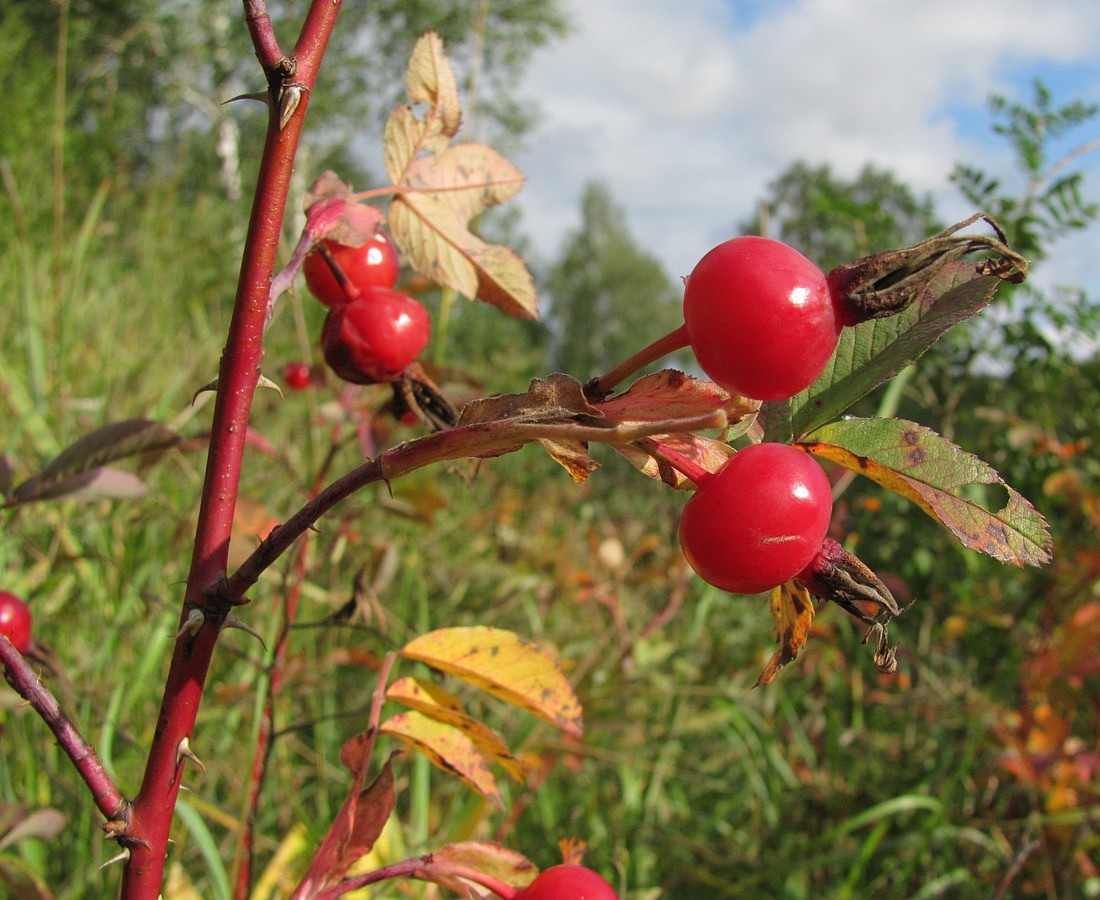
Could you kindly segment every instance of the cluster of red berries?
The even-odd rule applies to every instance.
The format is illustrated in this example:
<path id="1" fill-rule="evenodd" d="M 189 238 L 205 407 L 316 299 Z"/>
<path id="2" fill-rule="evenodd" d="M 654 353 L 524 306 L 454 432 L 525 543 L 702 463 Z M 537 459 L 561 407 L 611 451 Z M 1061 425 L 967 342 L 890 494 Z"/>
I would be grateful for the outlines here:
<path id="1" fill-rule="evenodd" d="M 385 383 L 397 380 L 427 345 L 430 334 L 430 318 L 424 307 L 416 300 L 395 290 L 399 272 L 399 264 L 395 248 L 384 232 L 379 231 L 362 246 L 354 248 L 323 239 L 304 261 L 303 271 L 308 289 L 329 311 L 322 328 L 321 343 L 326 362 L 339 378 L 357 384 Z M 292 363 L 283 370 L 288 386 L 297 390 L 308 387 L 311 381 L 309 368 L 301 363 Z"/>
<path id="2" fill-rule="evenodd" d="M 16 595 L 6 591 L 0 591 L 0 635 L 4 636 L 22 653 L 27 653 L 31 646 L 32 617 L 26 603 Z"/>
<path id="3" fill-rule="evenodd" d="M 687 335 L 700 366 L 713 381 L 732 393 L 767 401 L 791 397 L 817 379 L 836 348 L 842 328 L 857 319 L 817 266 L 787 245 L 771 239 L 747 236 L 725 241 L 706 254 L 685 281 L 684 312 Z M 697 490 L 684 509 L 679 531 L 681 545 L 690 564 L 704 580 L 727 591 L 744 594 L 765 591 L 811 570 L 822 551 L 832 511 L 831 486 L 822 468 L 807 454 L 786 444 L 764 443 L 743 448 L 715 473 L 697 478 Z"/>

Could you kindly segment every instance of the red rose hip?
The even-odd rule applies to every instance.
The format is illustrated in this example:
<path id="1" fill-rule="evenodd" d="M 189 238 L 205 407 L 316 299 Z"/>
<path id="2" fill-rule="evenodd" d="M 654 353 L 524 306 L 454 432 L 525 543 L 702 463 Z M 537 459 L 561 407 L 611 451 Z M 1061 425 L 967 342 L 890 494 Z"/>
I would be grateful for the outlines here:
<path id="1" fill-rule="evenodd" d="M 326 361 L 339 378 L 358 384 L 396 381 L 427 344 L 430 336 L 430 318 L 424 307 L 414 299 L 388 288 L 374 287 L 366 290 L 354 301 L 332 307 L 324 323 L 321 341 Z"/>
<path id="2" fill-rule="evenodd" d="M 322 250 L 326 251 L 343 273 L 348 283 L 353 286 L 355 295 L 371 287 L 394 288 L 399 274 L 399 262 L 395 248 L 385 233 L 380 231 L 360 247 L 352 247 L 325 240 L 321 242 L 321 246 L 308 255 L 303 264 L 303 272 L 307 286 L 312 294 L 323 304 L 330 307 L 346 303 L 354 298 L 335 276 Z"/>
<path id="3" fill-rule="evenodd" d="M 30 648 L 31 644 L 32 618 L 28 608 L 24 601 L 10 592 L 0 591 L 0 633 L 7 637 L 18 651 L 25 654 Z"/>
<path id="4" fill-rule="evenodd" d="M 562 864 L 545 870 L 526 888 L 515 895 L 515 900 L 617 900 L 617 894 L 610 884 L 597 873 L 580 865 Z"/>
<path id="5" fill-rule="evenodd" d="M 843 323 L 835 307 L 825 275 L 817 266 L 788 245 L 764 237 L 747 236 L 730 239 L 707 252 L 687 278 L 683 302 L 685 322 L 691 345 L 701 367 L 713 381 L 732 393 L 763 401 L 789 398 L 809 385 L 822 371 L 836 347 Z"/>
<path id="6" fill-rule="evenodd" d="M 750 594 L 768 590 L 795 577 L 803 570 L 823 545 L 832 513 L 831 485 L 819 464 L 805 452 L 785 444 L 765 443 L 743 448 L 698 488 L 683 510 L 679 531 L 680 544 L 692 568 L 707 582 L 731 593 Z"/>

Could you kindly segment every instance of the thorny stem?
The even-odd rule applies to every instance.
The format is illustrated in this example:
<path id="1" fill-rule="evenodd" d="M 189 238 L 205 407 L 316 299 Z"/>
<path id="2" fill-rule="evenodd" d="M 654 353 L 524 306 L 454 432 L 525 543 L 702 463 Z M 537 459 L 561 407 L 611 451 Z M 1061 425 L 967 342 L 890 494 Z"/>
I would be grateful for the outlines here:
<path id="1" fill-rule="evenodd" d="M 0 665 L 8 682 L 18 694 L 24 698 L 45 722 L 91 792 L 97 807 L 108 821 L 107 830 L 112 831 L 111 823 L 124 822 L 127 814 L 127 802 L 105 770 L 94 749 L 80 734 L 61 708 L 57 700 L 39 679 L 37 674 L 6 637 L 0 634 Z"/>
<path id="2" fill-rule="evenodd" d="M 473 424 L 431 434 L 399 445 L 364 463 L 330 484 L 302 507 L 289 519 L 274 529 L 221 587 L 219 597 L 228 603 L 239 602 L 265 571 L 307 530 L 323 515 L 344 499 L 367 485 L 381 481 L 391 481 L 431 464 L 455 459 L 492 456 L 538 440 L 569 440 L 624 444 L 638 442 L 653 435 L 723 428 L 728 424 L 725 410 L 717 410 L 703 415 L 641 424 L 606 427 L 569 424 L 527 424 L 509 419 Z"/>
<path id="3" fill-rule="evenodd" d="M 176 643 L 142 785 L 133 803 L 130 827 L 118 840 L 131 851 L 122 882 L 122 897 L 137 900 L 151 900 L 160 894 L 169 833 L 182 773 L 181 743 L 191 738 L 217 637 L 229 609 L 210 588 L 224 580 L 250 410 L 262 362 L 264 324 L 295 154 L 310 91 L 340 8 L 339 0 L 314 0 L 306 18 L 292 61 L 280 52 L 263 0 L 245 0 L 246 21 L 258 56 L 267 73 L 273 101 L 279 97 L 292 75 L 303 95 L 294 115 L 281 125 L 277 102 L 269 110 L 268 128 L 244 251 L 233 314 L 219 372 L 218 389 L 192 560 L 180 618 L 183 624 L 196 609 L 203 614 L 196 629 L 182 629 Z"/>
<path id="4" fill-rule="evenodd" d="M 619 384 L 639 370 L 669 354 L 690 345 L 686 323 L 678 328 L 639 351 L 603 375 L 593 379 L 586 385 L 586 394 L 590 400 L 598 401 L 607 397 Z"/>

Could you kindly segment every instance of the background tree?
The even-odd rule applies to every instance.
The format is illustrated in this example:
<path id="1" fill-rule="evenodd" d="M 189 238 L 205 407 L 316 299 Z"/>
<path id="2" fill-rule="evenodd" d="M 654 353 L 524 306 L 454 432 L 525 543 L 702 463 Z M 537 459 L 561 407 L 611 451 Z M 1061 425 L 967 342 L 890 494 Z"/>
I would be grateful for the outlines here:
<path id="1" fill-rule="evenodd" d="M 623 214 L 604 185 L 592 183 L 585 188 L 581 204 L 582 226 L 567 241 L 561 256 L 548 271 L 549 317 L 555 336 L 552 365 L 582 380 L 600 373 L 630 355 L 638 346 L 638 335 L 659 335 L 676 327 L 682 319 L 681 294 L 654 257 L 641 250 L 630 233 Z"/>
<path id="2" fill-rule="evenodd" d="M 854 179 L 846 180 L 836 175 L 829 164 L 814 166 L 797 160 L 769 186 L 767 197 L 759 205 L 756 218 L 741 224 L 742 233 L 757 233 L 789 243 L 827 270 L 834 266 L 871 253 L 914 243 L 940 229 L 930 197 L 919 198 L 892 174 L 871 164 L 866 164 Z"/>

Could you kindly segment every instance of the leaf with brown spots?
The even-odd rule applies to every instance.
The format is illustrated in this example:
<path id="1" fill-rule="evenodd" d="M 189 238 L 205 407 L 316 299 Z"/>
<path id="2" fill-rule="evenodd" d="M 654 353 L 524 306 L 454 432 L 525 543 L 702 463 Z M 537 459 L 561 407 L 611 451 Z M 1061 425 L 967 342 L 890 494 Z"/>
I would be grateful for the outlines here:
<path id="1" fill-rule="evenodd" d="M 509 703 L 524 708 L 570 734 L 579 737 L 583 732 L 581 706 L 556 657 L 539 645 L 521 639 L 510 631 L 485 626 L 471 626 L 436 630 L 415 639 L 401 651 L 401 655 L 454 675 Z"/>
<path id="2" fill-rule="evenodd" d="M 462 729 L 414 711 L 397 714 L 381 724 L 380 732 L 398 738 L 423 754 L 442 771 L 457 777 L 502 810 L 503 801 L 495 779 L 490 769 L 490 761 Z"/>
<path id="3" fill-rule="evenodd" d="M 955 534 L 964 546 L 1017 566 L 1047 564 L 1051 558 L 1051 537 L 1045 520 L 1026 499 L 1009 487 L 991 466 L 929 429 L 905 420 L 848 418 L 817 428 L 801 446 L 817 456 L 828 458 L 909 499 Z"/>
<path id="4" fill-rule="evenodd" d="M 760 675 L 755 686 L 771 684 L 780 669 L 795 659 L 808 640 L 815 612 L 812 600 L 807 589 L 792 580 L 773 589 L 770 598 L 776 636 L 779 646 Z"/>

